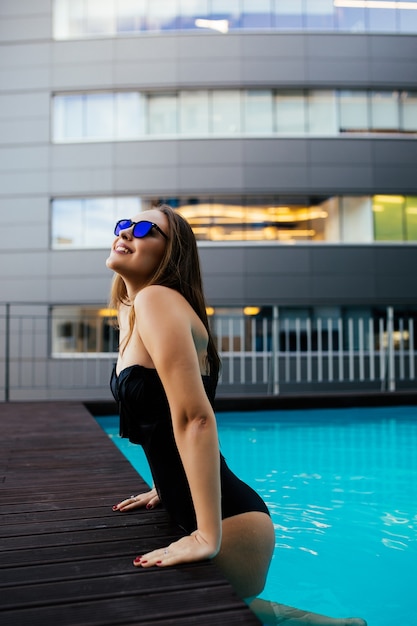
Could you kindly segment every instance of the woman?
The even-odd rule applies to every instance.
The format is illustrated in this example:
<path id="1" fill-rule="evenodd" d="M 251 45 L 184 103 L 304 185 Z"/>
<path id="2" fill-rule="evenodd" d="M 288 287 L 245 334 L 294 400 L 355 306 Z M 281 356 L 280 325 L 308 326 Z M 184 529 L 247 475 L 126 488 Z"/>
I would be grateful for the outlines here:
<path id="1" fill-rule="evenodd" d="M 138 567 L 166 566 L 212 558 L 240 595 L 264 624 L 314 624 L 321 626 L 367 626 L 362 618 L 334 619 L 255 598 L 263 589 L 274 547 L 274 529 L 266 506 L 259 496 L 230 471 L 220 453 L 213 404 L 219 369 L 219 359 L 209 328 L 202 289 L 197 246 L 190 225 L 167 205 L 138 214 L 131 220 L 121 220 L 116 224 L 114 242 L 106 265 L 115 272 L 111 304 L 117 308 L 120 333 L 120 353 L 111 380 L 112 391 L 120 406 L 121 435 L 144 447 L 156 487 L 147 493 L 127 498 L 112 508 L 116 511 L 129 511 L 138 507 L 153 508 L 161 501 L 167 511 L 186 534 L 183 538 L 135 559 L 133 564 Z"/>

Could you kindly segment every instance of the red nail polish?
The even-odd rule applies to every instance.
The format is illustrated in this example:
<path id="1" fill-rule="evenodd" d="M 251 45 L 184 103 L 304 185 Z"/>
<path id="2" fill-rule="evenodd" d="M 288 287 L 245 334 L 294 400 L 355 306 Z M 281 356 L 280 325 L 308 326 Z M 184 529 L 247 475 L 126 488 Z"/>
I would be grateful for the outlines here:
<path id="1" fill-rule="evenodd" d="M 158 561 L 157 560 L 156 565 L 158 565 L 162 564 L 162 561 Z"/>
<path id="2" fill-rule="evenodd" d="M 148 503 L 146 506 L 146 510 L 147 508 L 148 510 L 153 508 L 151 504 Z"/>
<path id="3" fill-rule="evenodd" d="M 141 562 L 141 556 L 139 556 L 135 558 L 133 562 L 135 564 L 137 564 Z"/>
<path id="4" fill-rule="evenodd" d="M 118 506 L 116 505 L 115 504 L 112 508 L 113 512 L 114 511 L 118 510 Z"/>

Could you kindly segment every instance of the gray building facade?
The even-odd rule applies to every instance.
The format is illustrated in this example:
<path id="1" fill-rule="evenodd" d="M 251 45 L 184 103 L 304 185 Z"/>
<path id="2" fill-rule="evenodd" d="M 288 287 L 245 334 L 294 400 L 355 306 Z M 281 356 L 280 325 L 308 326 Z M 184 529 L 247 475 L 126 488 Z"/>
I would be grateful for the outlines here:
<path id="1" fill-rule="evenodd" d="M 417 37 L 412 33 L 358 32 L 304 29 L 237 29 L 226 32 L 168 29 L 157 32 L 62 39 L 54 38 L 53 17 L 54 4 L 47 0 L 4 0 L 0 2 L 0 225 L 4 235 L 0 255 L 0 287 L 2 307 L 10 303 L 15 310 L 45 312 L 56 306 L 105 306 L 112 277 L 105 267 L 106 247 L 61 248 L 52 246 L 53 201 L 77 198 L 136 197 L 163 199 L 200 197 L 257 199 L 265 197 L 320 199 L 338 197 L 417 196 L 417 132 L 396 133 L 391 129 L 378 133 L 238 133 L 234 136 L 147 136 L 136 140 L 56 141 L 54 97 L 74 94 L 140 91 L 152 93 L 230 90 L 310 93 L 314 91 L 417 93 Z M 417 312 L 417 240 L 365 241 L 359 236 L 326 241 L 204 241 L 199 244 L 208 303 L 213 307 L 396 307 Z M 338 216 L 337 228 L 343 228 L 343 215 Z"/>

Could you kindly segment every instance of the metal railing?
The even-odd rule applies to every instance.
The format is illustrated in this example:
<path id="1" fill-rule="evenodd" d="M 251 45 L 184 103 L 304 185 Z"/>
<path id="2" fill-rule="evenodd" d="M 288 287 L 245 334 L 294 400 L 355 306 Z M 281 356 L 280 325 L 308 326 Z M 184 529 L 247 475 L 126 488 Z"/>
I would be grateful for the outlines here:
<path id="1" fill-rule="evenodd" d="M 416 388 L 416 365 L 415 320 L 414 316 L 398 317 L 393 307 L 387 307 L 385 315 L 376 318 L 369 315 L 342 318 L 313 318 L 289 317 L 276 306 L 268 316 L 214 316 L 211 321 L 212 327 L 222 360 L 222 369 L 218 391 L 219 395 L 270 395 L 302 393 L 355 391 L 392 391 Z M 103 345 L 109 349 L 118 344 L 115 328 L 106 327 L 106 340 L 98 339 L 97 320 L 85 319 L 72 324 L 67 319 L 61 326 L 65 331 L 64 343 L 59 343 L 53 335 L 59 327 L 47 307 L 37 309 L 6 304 L 0 307 L 0 401 L 37 400 L 110 400 L 109 380 L 116 353 L 103 351 Z"/>

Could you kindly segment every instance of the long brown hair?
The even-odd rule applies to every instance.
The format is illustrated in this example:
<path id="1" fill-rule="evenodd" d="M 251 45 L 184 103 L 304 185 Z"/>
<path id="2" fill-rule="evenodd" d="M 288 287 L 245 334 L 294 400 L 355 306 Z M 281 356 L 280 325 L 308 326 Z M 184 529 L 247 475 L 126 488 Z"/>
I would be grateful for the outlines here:
<path id="1" fill-rule="evenodd" d="M 168 239 L 162 261 L 146 285 L 162 285 L 178 291 L 186 299 L 203 323 L 208 333 L 207 359 L 210 376 L 217 382 L 220 368 L 220 360 L 209 325 L 206 309 L 206 304 L 203 291 L 199 257 L 195 236 L 188 222 L 168 205 L 163 204 L 153 208 L 161 211 L 168 219 Z M 117 273 L 113 280 L 110 298 L 110 307 L 118 309 L 121 304 L 131 305 L 123 279 Z M 129 327 L 129 333 L 124 346 L 129 342 L 135 322 L 133 305 L 130 312 Z"/>

